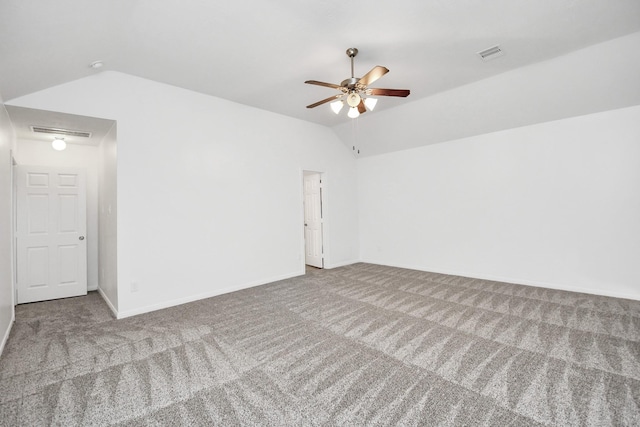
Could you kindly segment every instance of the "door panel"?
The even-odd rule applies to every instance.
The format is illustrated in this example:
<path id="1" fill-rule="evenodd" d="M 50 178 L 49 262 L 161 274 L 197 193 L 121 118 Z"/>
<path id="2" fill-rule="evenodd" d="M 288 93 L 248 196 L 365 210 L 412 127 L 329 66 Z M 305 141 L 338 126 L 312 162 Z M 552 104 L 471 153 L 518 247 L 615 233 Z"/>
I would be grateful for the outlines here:
<path id="1" fill-rule="evenodd" d="M 77 271 L 78 273 L 78 266 L 79 250 L 78 245 L 67 245 L 65 246 L 60 246 L 58 249 L 59 264 L 60 268 L 59 272 L 60 276 L 58 281 L 60 285 L 68 285 L 78 283 Z"/>
<path id="2" fill-rule="evenodd" d="M 49 200 L 47 195 L 31 194 L 26 197 L 28 197 L 28 212 L 27 210 L 28 218 L 27 217 L 28 225 L 28 232 L 30 235 L 47 234 L 49 223 L 48 219 L 49 205 Z"/>
<path id="3" fill-rule="evenodd" d="M 32 172 L 27 174 L 27 178 L 28 184 L 26 185 L 30 188 L 34 188 L 39 187 L 44 188 L 48 188 L 49 184 L 49 173 L 42 173 Z"/>
<path id="4" fill-rule="evenodd" d="M 304 174 L 304 204 L 305 226 L 305 264 L 320 268 L 323 268 L 322 211 L 322 194 L 321 177 L 319 173 Z"/>
<path id="5" fill-rule="evenodd" d="M 22 303 L 84 295 L 87 293 L 86 261 L 86 207 L 85 178 L 83 170 L 67 169 L 63 170 L 38 166 L 16 166 L 15 172 L 17 212 L 16 216 L 17 302 Z"/>
<path id="6" fill-rule="evenodd" d="M 64 187 L 71 188 L 77 188 L 78 186 L 78 176 L 74 174 L 67 174 L 61 173 L 57 175 L 59 181 L 58 186 L 62 188 Z"/>
<path id="7" fill-rule="evenodd" d="M 27 251 L 27 264 L 30 267 L 27 272 L 27 281 L 26 285 L 30 288 L 34 288 L 47 286 L 49 274 L 49 258 L 48 247 L 41 247 L 33 246 L 26 249 Z"/>
<path id="8" fill-rule="evenodd" d="M 60 194 L 59 199 L 58 233 L 75 233 L 79 232 L 79 227 L 77 215 L 78 211 L 78 196 L 76 195 Z"/>

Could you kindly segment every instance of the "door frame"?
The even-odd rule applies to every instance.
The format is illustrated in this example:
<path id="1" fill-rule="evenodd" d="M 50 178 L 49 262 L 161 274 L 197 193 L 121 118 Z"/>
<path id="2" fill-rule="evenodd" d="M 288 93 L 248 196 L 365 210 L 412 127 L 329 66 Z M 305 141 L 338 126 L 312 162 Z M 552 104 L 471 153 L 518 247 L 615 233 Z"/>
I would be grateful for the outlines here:
<path id="1" fill-rule="evenodd" d="M 11 270 L 12 302 L 12 322 L 15 322 L 15 307 L 17 303 L 17 220 L 17 196 L 15 174 L 15 167 L 18 165 L 14 155 L 14 151 L 10 149 L 10 182 L 11 212 L 11 216 L 10 220 L 11 224 L 10 238 L 11 242 L 10 255 Z"/>
<path id="2" fill-rule="evenodd" d="M 321 199 L 323 225 L 321 231 L 323 250 L 323 268 L 325 269 L 329 268 L 330 250 L 329 242 L 327 238 L 327 230 L 329 226 L 328 215 L 329 209 L 327 193 L 327 173 L 322 171 L 302 168 L 299 175 L 300 201 L 299 205 L 300 209 L 300 216 L 301 220 L 299 228 L 301 231 L 300 236 L 301 248 L 300 252 L 301 266 L 301 270 L 302 274 L 305 274 L 306 268 L 306 245 L 304 225 L 304 179 L 305 173 L 315 173 L 320 174 L 322 184 Z"/>
<path id="3" fill-rule="evenodd" d="M 86 168 L 75 167 L 40 165 L 21 165 L 16 162 L 12 167 L 12 195 L 13 203 L 12 216 L 13 214 L 12 240 L 13 248 L 12 255 L 14 259 L 12 264 L 13 274 L 13 301 L 14 307 L 18 304 L 20 304 L 18 296 L 19 288 L 17 279 L 19 270 L 19 258 L 20 260 L 18 240 L 19 236 L 18 229 L 18 220 L 19 216 L 18 207 L 18 191 L 17 186 L 19 181 L 16 177 L 16 171 L 18 167 L 29 168 L 41 168 L 58 172 L 76 172 L 82 175 L 81 181 L 82 183 L 82 197 L 84 200 L 84 230 L 81 240 L 85 240 L 87 235 L 87 208 L 86 204 L 87 192 L 87 175 Z M 88 267 L 87 253 L 88 249 L 85 241 L 84 244 L 84 280 L 85 284 L 84 289 L 84 294 L 79 295 L 86 295 L 88 291 L 88 282 L 87 265 Z M 49 301 L 69 297 L 67 296 L 57 296 L 59 297 L 32 301 L 26 301 L 22 303 Z M 78 295 L 68 295 L 71 296 L 80 296 Z"/>

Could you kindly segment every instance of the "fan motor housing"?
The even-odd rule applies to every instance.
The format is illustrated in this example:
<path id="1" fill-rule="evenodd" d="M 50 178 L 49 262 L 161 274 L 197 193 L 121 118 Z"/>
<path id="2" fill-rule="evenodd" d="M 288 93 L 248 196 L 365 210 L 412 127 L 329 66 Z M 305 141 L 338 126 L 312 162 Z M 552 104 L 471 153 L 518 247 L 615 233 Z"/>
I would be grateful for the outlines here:
<path id="1" fill-rule="evenodd" d="M 352 77 L 347 79 L 346 79 L 341 82 L 341 86 L 350 89 L 355 89 L 358 82 L 359 82 L 360 78 Z"/>

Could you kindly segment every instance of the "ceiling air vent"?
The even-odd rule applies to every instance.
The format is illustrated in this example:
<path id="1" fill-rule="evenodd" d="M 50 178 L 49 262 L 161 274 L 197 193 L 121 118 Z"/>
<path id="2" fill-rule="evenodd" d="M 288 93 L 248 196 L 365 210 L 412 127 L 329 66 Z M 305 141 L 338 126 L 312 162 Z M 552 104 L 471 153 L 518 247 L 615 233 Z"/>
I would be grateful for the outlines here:
<path id="1" fill-rule="evenodd" d="M 82 131 L 65 129 L 59 128 L 55 128 L 40 126 L 30 126 L 31 130 L 36 133 L 42 133 L 60 135 L 66 136 L 83 137 L 87 138 L 91 137 L 91 132 Z"/>
<path id="2" fill-rule="evenodd" d="M 501 49 L 499 45 L 498 45 L 491 47 L 478 52 L 477 53 L 483 61 L 487 61 L 504 55 L 504 51 Z"/>

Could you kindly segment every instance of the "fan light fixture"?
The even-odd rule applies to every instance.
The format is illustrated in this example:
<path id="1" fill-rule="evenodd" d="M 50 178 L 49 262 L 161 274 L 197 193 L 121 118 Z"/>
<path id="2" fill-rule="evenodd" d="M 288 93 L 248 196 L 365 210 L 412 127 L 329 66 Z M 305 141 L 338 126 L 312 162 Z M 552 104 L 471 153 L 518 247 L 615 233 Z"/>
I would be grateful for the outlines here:
<path id="1" fill-rule="evenodd" d="M 350 107 L 347 115 L 351 118 L 355 118 L 359 117 L 360 113 L 357 108 L 358 107 Z"/>
<path id="2" fill-rule="evenodd" d="M 374 98 L 361 98 L 357 93 L 355 97 L 350 94 L 347 98 L 347 103 L 350 107 L 347 115 L 351 118 L 356 118 L 363 112 L 362 109 L 364 107 L 358 107 L 362 102 L 366 108 L 365 112 L 366 111 L 373 111 L 376 105 L 378 100 Z M 342 99 L 329 104 L 332 110 L 336 115 L 340 113 L 345 103 Z"/>
<path id="3" fill-rule="evenodd" d="M 351 118 L 356 118 L 367 111 L 372 111 L 375 107 L 377 103 L 377 98 L 365 98 L 365 96 L 382 96 L 407 97 L 411 92 L 407 89 L 389 89 L 369 88 L 368 86 L 390 71 L 384 66 L 376 66 L 362 77 L 358 78 L 354 76 L 354 58 L 358 53 L 358 49 L 354 48 L 350 48 L 345 52 L 350 59 L 351 65 L 351 77 L 344 80 L 339 84 L 328 83 L 314 80 L 305 81 L 305 83 L 337 89 L 340 93 L 327 98 L 307 106 L 307 108 L 314 108 L 325 103 L 329 103 L 332 110 L 335 114 L 339 114 L 345 103 L 349 106 L 347 116 Z"/>
<path id="4" fill-rule="evenodd" d="M 365 100 L 364 98 L 364 103 L 367 109 L 373 111 L 376 105 L 378 100 L 374 98 L 366 98 Z"/>
<path id="5" fill-rule="evenodd" d="M 335 114 L 339 114 L 344 105 L 344 101 L 340 100 L 331 103 L 330 106 L 332 110 Z"/>
<path id="6" fill-rule="evenodd" d="M 52 146 L 54 150 L 61 151 L 65 149 L 66 147 L 66 143 L 64 140 L 64 138 L 59 137 L 55 137 L 55 138 L 52 143 Z"/>

